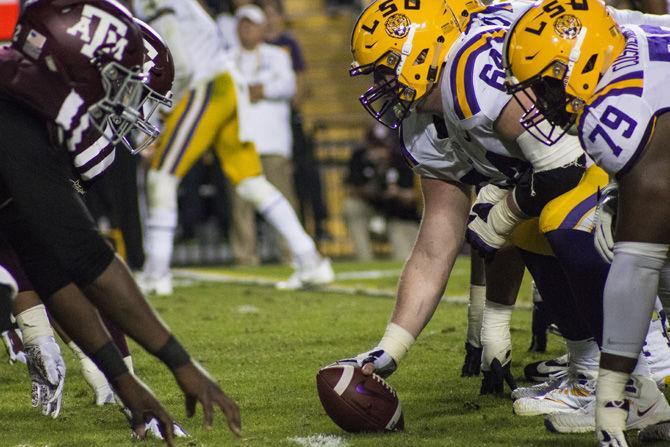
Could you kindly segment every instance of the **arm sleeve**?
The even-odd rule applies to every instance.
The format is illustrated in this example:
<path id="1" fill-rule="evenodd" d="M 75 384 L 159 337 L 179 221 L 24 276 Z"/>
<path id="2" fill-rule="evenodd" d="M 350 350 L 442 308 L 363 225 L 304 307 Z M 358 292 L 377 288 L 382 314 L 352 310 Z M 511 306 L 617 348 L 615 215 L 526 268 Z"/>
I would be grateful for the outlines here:
<path id="1" fill-rule="evenodd" d="M 625 10 L 621 10 L 608 6 L 607 9 L 617 23 L 624 25 L 640 25 L 661 26 L 670 27 L 670 14 L 659 15 L 655 14 L 645 14 L 639 11 Z"/>
<path id="2" fill-rule="evenodd" d="M 284 50 L 279 50 L 271 52 L 272 56 L 271 61 L 274 67 L 274 74 L 273 78 L 263 83 L 263 93 L 266 98 L 272 100 L 291 100 L 296 92 L 296 80 L 289 55 Z"/>

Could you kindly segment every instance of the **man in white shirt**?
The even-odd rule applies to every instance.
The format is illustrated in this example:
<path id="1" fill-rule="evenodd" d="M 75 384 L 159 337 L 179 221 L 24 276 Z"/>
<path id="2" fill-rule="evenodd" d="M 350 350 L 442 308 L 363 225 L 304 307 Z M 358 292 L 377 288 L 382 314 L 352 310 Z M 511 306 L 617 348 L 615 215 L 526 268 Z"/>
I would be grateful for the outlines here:
<path id="1" fill-rule="evenodd" d="M 263 170 L 267 178 L 289 201 L 295 210 L 297 203 L 293 182 L 292 150 L 293 140 L 291 125 L 291 103 L 296 91 L 296 79 L 289 54 L 279 46 L 264 43 L 267 20 L 264 12 L 260 7 L 253 5 L 244 5 L 236 10 L 238 36 L 240 45 L 231 51 L 233 60 L 242 78 L 248 87 L 250 103 L 247 123 L 251 137 L 261 158 Z M 257 263 L 254 209 L 237 197 L 234 204 L 233 247 L 236 257 L 244 262 Z"/>

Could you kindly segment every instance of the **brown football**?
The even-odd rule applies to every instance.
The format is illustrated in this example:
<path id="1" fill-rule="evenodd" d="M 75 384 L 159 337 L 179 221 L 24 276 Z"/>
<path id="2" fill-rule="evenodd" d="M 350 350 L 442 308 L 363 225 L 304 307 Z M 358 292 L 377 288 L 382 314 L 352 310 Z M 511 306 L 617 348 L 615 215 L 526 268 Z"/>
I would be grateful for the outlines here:
<path id="1" fill-rule="evenodd" d="M 349 365 L 331 365 L 319 370 L 316 377 L 318 394 L 325 411 L 336 424 L 347 432 L 377 432 L 403 430 L 404 426 L 404 420 L 402 408 L 396 393 L 390 385 L 380 377 L 374 374 L 370 376 L 363 375 L 360 368 Z"/>

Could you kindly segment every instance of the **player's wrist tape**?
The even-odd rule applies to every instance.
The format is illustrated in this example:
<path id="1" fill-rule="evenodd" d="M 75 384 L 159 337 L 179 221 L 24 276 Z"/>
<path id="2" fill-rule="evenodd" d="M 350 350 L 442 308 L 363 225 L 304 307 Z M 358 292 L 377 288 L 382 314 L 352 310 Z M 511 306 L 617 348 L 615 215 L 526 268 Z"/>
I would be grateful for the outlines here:
<path id="1" fill-rule="evenodd" d="M 43 336 L 54 337 L 54 333 L 49 321 L 45 306 L 41 304 L 40 305 L 34 306 L 22 312 L 16 316 L 17 323 L 23 335 L 23 341 L 24 345 L 33 345 L 38 338 Z"/>
<path id="2" fill-rule="evenodd" d="M 506 196 L 492 207 L 487 220 L 496 234 L 505 237 L 509 236 L 517 225 L 523 220 L 523 217 L 514 213 L 510 207 L 508 201 L 508 197 Z M 511 198 L 514 199 L 513 193 Z"/>
<path id="3" fill-rule="evenodd" d="M 114 380 L 123 374 L 129 371 L 123 359 L 119 350 L 112 340 L 110 341 L 93 354 L 90 358 L 110 382 Z"/>
<path id="4" fill-rule="evenodd" d="M 396 362 L 397 365 L 415 342 L 414 336 L 402 327 L 394 323 L 389 323 L 383 336 L 378 346 L 389 354 Z"/>
<path id="5" fill-rule="evenodd" d="M 163 362 L 169 368 L 174 371 L 176 369 L 190 362 L 190 355 L 176 339 L 172 334 L 167 341 L 154 355 Z"/>
<path id="6" fill-rule="evenodd" d="M 552 145 L 548 146 L 541 142 L 531 135 L 528 131 L 524 131 L 517 139 L 516 141 L 525 157 L 532 165 L 534 172 L 540 172 L 558 168 L 569 165 L 579 159 L 583 154 L 583 150 L 577 137 L 569 135 L 565 135 Z M 549 123 L 543 121 L 538 127 L 544 128 L 545 132 L 550 133 Z"/>

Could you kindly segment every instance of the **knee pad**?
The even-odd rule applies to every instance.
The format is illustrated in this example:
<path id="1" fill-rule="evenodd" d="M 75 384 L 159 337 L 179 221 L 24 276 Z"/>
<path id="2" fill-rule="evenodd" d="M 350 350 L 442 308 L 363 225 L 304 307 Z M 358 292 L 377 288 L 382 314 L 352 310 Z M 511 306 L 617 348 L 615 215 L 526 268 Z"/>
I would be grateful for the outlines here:
<path id="1" fill-rule="evenodd" d="M 152 169 L 148 171 L 147 180 L 147 196 L 149 204 L 149 208 L 160 209 L 177 209 L 177 193 L 178 185 L 180 180 L 175 176 L 166 172 Z"/>
<path id="2" fill-rule="evenodd" d="M 236 188 L 237 193 L 245 200 L 249 202 L 257 209 L 261 209 L 265 203 L 271 200 L 274 200 L 274 197 L 279 194 L 279 191 L 267 180 L 265 176 L 258 176 L 245 179 L 238 184 Z"/>

